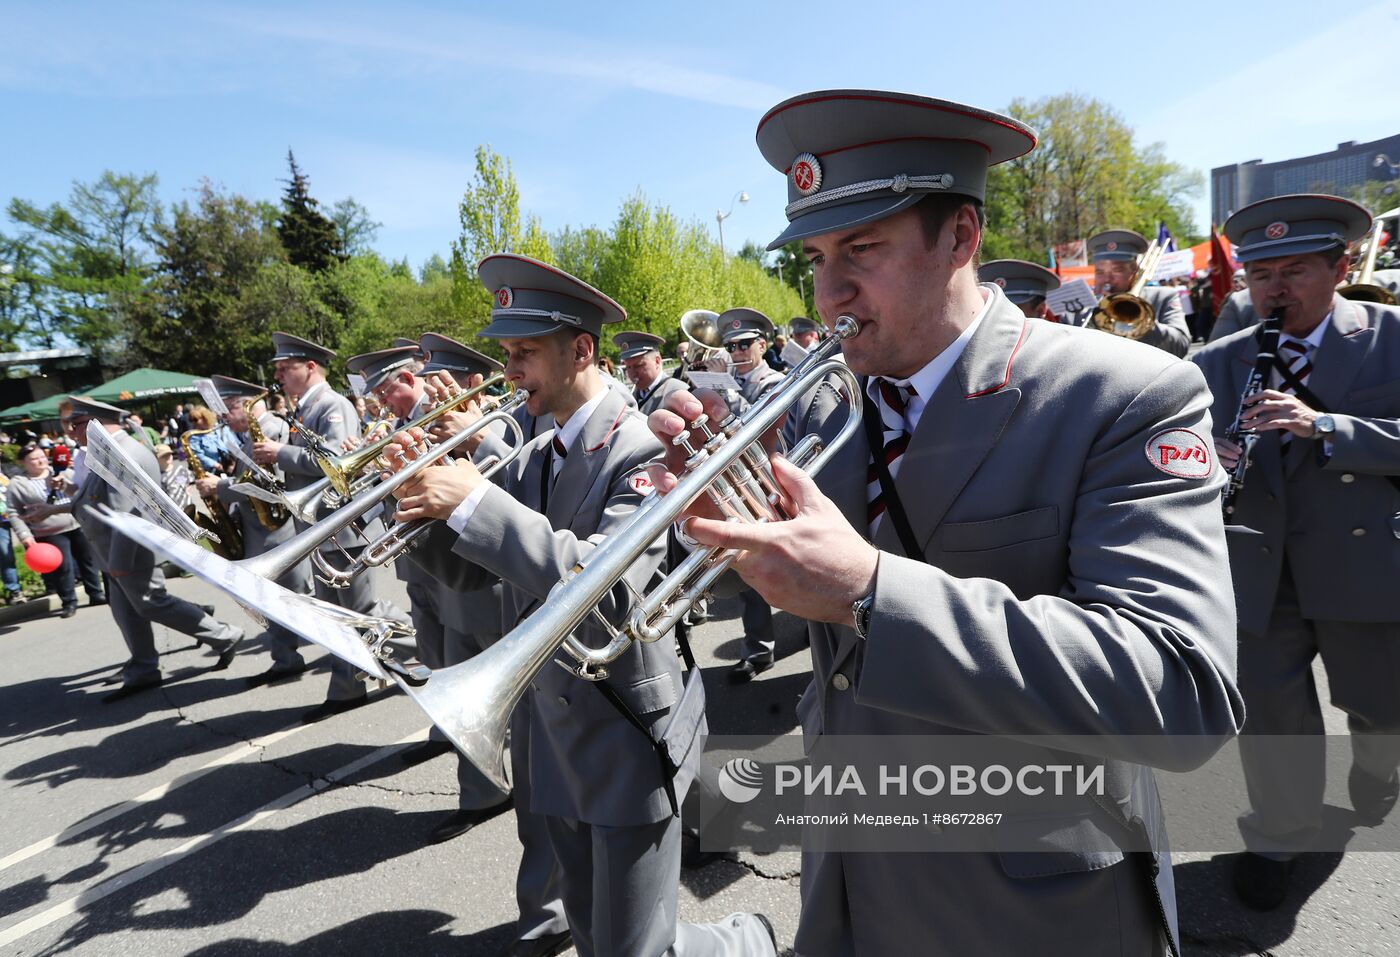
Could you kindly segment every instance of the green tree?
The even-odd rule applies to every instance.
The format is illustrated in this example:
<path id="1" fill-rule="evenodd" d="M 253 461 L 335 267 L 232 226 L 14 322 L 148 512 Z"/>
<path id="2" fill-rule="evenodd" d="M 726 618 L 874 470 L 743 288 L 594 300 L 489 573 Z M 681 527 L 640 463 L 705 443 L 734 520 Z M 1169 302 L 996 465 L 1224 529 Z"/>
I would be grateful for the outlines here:
<path id="1" fill-rule="evenodd" d="M 810 317 L 816 317 L 813 295 L 812 272 L 810 261 L 802 250 L 802 240 L 795 240 L 786 244 L 774 253 L 773 271 L 784 283 L 798 292 L 803 304 L 803 314 Z"/>
<path id="2" fill-rule="evenodd" d="M 374 220 L 367 209 L 352 198 L 348 197 L 336 202 L 331 208 L 330 219 L 335 226 L 339 247 L 346 256 L 364 255 L 372 252 L 372 245 L 383 224 Z"/>
<path id="3" fill-rule="evenodd" d="M 290 263 L 315 272 L 321 272 L 346 259 L 346 251 L 341 232 L 336 223 L 321 212 L 319 202 L 309 195 L 309 179 L 299 168 L 290 148 L 287 155 L 290 177 L 282 198 L 282 213 L 277 222 L 277 231 Z M 371 234 L 378 224 L 357 223 L 353 226 L 362 233 L 367 227 Z M 352 200 L 344 200 L 355 209 L 360 209 Z M 354 210 L 347 214 L 354 220 Z"/>
<path id="4" fill-rule="evenodd" d="M 156 196 L 157 177 L 153 174 L 142 176 L 105 172 L 93 183 L 75 182 L 66 203 L 54 203 L 44 209 L 17 197 L 8 204 L 8 215 L 22 230 L 16 237 L 0 237 L 0 254 L 11 268 L 15 294 L 9 304 L 17 342 L 51 348 L 69 341 L 90 348 L 106 361 L 117 362 L 125 346 L 125 317 L 137 307 L 144 292 L 152 254 L 152 239 L 162 220 L 162 208 Z"/>
<path id="5" fill-rule="evenodd" d="M 1043 263 L 1050 245 L 1083 238 L 1105 228 L 1128 228 L 1154 238 L 1159 222 L 1165 222 L 1181 247 L 1199 241 L 1192 226 L 1189 200 L 1202 189 L 1202 175 L 1166 159 L 1162 144 L 1135 145 L 1133 130 L 1105 103 L 1077 94 L 1063 94 L 1029 102 L 1014 99 L 1007 111 L 1039 132 L 1040 146 L 1024 156 L 989 170 L 986 207 L 988 227 L 984 242 L 983 259 L 1014 257 Z"/>

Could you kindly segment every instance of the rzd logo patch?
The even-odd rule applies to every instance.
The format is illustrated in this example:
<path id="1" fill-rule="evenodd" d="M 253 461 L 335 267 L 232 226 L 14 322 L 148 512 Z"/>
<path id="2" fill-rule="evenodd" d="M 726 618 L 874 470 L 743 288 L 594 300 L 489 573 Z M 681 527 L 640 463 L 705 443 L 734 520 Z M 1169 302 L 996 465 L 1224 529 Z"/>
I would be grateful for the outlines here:
<path id="1" fill-rule="evenodd" d="M 654 492 L 654 486 L 649 476 L 644 472 L 636 472 L 629 476 L 627 480 L 630 487 L 633 491 L 645 497 Z"/>
<path id="2" fill-rule="evenodd" d="M 1155 434 L 1147 443 L 1145 451 L 1148 461 L 1159 470 L 1172 476 L 1193 479 L 1202 479 L 1210 476 L 1213 468 L 1213 458 L 1210 448 L 1202 438 L 1192 431 L 1184 429 L 1168 429 Z"/>

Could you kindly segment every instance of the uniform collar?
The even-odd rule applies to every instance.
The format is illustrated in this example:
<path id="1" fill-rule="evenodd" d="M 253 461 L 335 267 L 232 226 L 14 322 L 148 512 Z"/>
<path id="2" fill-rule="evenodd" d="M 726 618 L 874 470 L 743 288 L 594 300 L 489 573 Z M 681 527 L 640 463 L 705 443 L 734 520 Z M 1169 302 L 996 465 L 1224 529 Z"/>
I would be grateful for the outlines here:
<path id="1" fill-rule="evenodd" d="M 604 385 L 595 396 L 577 409 L 563 425 L 556 425 L 559 440 L 566 450 L 570 450 L 589 419 L 612 390 Z"/>

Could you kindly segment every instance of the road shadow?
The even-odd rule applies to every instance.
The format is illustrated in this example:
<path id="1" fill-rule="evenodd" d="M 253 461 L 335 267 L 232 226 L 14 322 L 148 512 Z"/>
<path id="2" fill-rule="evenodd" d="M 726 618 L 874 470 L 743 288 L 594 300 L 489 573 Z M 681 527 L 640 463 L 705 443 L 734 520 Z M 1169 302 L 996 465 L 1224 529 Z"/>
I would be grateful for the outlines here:
<path id="1" fill-rule="evenodd" d="M 240 831 L 105 898 L 79 906 L 77 921 L 43 954 L 60 954 L 105 937 L 133 931 L 168 931 L 219 926 L 244 918 L 269 895 L 296 890 L 315 901 L 317 883 L 368 872 L 394 858 L 421 849 L 421 833 L 437 812 L 407 813 L 381 807 L 356 807 L 320 815 L 281 829 Z M 340 949 L 323 953 L 443 953 L 442 919 L 424 920 L 399 928 L 400 934 L 386 934 L 383 927 L 362 926 L 359 939 L 339 937 Z M 161 899 L 179 901 L 179 906 L 157 908 L 152 902 Z M 364 944 L 383 940 L 384 951 L 365 950 Z M 306 942 L 302 942 L 287 946 L 304 954 Z M 428 933 L 429 941 L 413 938 L 414 933 Z M 382 915 L 357 921 L 390 919 Z M 233 953 L 206 949 L 202 953 Z"/>
<path id="2" fill-rule="evenodd" d="M 380 955 L 440 955 L 449 953 L 466 957 L 498 954 L 513 938 L 514 924 L 504 924 L 464 937 L 453 936 L 447 928 L 454 918 L 438 910 L 387 911 L 366 916 L 300 941 L 286 943 L 245 938 L 232 938 L 191 952 L 188 957 L 339 957 L 350 953 L 376 957 Z"/>

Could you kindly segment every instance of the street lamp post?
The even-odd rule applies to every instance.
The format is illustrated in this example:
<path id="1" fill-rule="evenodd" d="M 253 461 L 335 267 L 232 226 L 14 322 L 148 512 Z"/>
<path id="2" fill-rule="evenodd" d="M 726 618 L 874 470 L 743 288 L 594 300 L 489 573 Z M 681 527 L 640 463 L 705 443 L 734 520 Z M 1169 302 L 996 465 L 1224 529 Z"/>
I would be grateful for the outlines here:
<path id="1" fill-rule="evenodd" d="M 719 240 L 722 255 L 724 254 L 723 221 L 731 215 L 736 203 L 745 203 L 749 201 L 749 195 L 743 190 L 737 192 L 732 200 L 728 211 L 724 212 L 717 211 L 716 216 Z"/>

